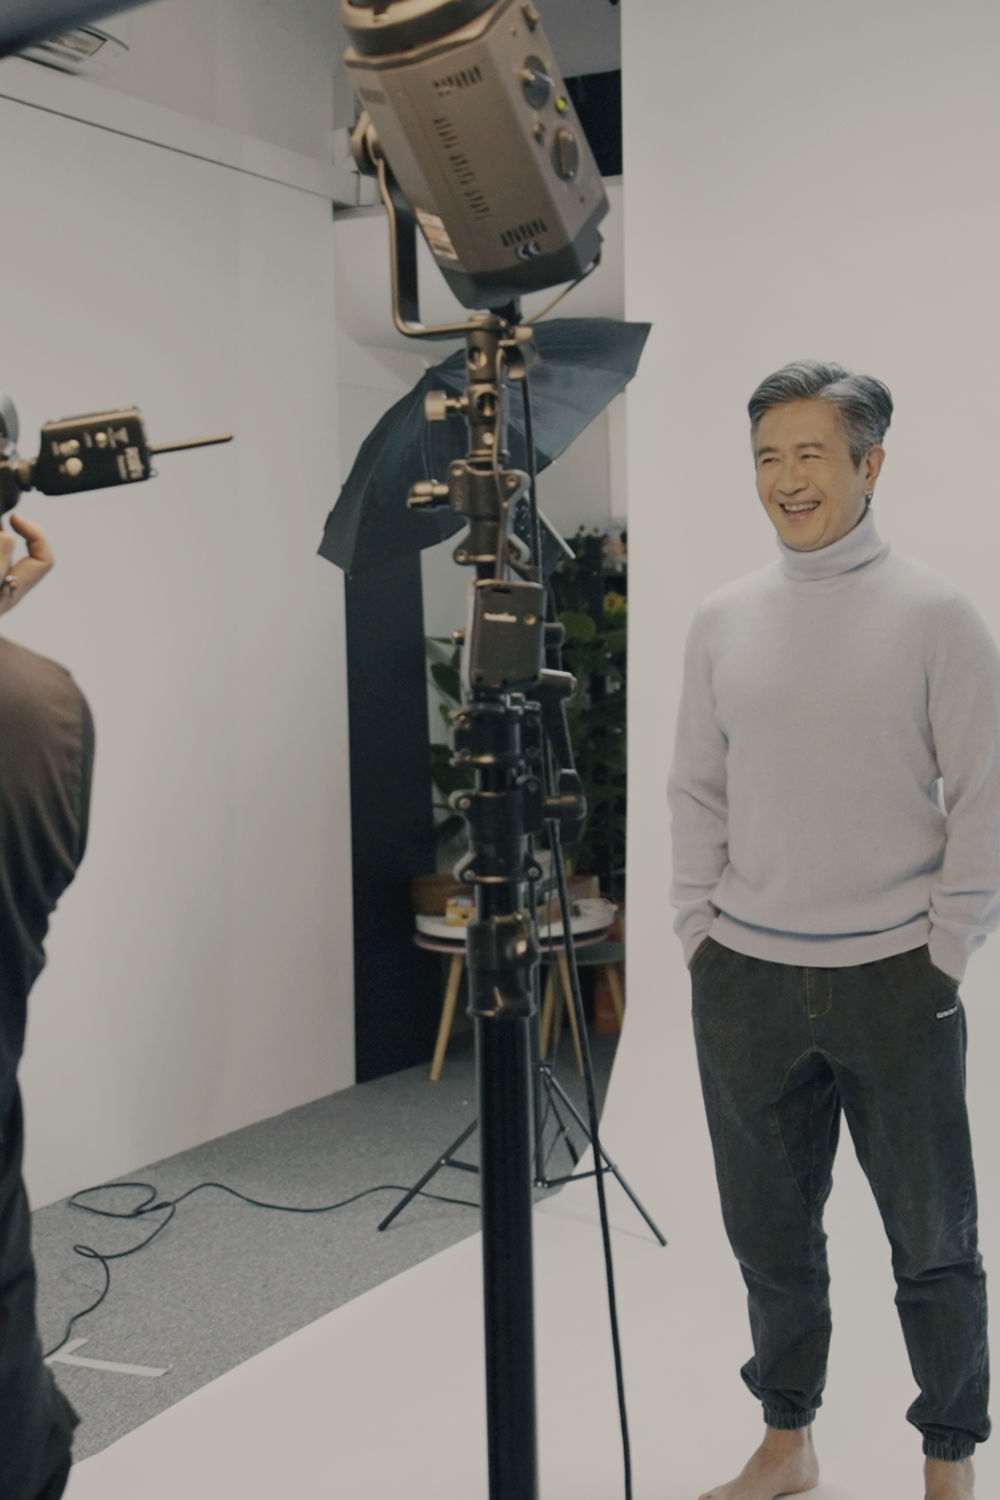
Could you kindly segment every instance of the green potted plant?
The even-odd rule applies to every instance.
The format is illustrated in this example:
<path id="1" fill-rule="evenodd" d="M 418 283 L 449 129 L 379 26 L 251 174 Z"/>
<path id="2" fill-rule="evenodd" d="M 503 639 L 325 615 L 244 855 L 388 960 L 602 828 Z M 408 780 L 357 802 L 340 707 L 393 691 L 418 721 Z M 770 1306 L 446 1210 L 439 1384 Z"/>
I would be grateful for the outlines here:
<path id="1" fill-rule="evenodd" d="M 602 891 L 619 896 L 623 894 L 625 857 L 627 773 L 626 712 L 627 599 L 621 592 L 611 591 L 604 595 L 601 620 L 588 610 L 561 610 L 558 617 L 566 632 L 562 665 L 577 679 L 577 691 L 566 712 L 577 771 L 581 779 L 587 802 L 587 817 L 579 836 L 565 851 L 576 873 L 597 875 Z"/>
<path id="2" fill-rule="evenodd" d="M 454 791 L 470 788 L 474 783 L 474 774 L 470 767 L 452 765 L 451 715 L 461 704 L 460 664 L 461 650 L 450 638 L 428 636 L 426 641 L 429 675 L 438 698 L 438 710 L 444 729 L 444 739 L 432 740 L 430 746 L 431 775 L 434 795 L 435 834 L 439 849 L 444 854 L 465 835 L 465 820 L 451 809 L 449 799 Z"/>

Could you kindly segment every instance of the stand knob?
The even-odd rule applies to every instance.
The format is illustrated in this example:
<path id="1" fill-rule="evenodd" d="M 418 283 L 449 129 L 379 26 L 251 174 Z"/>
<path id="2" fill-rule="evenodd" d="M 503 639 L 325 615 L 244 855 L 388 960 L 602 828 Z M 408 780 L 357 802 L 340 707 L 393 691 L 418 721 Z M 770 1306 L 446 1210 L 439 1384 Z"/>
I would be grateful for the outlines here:
<path id="1" fill-rule="evenodd" d="M 429 422 L 444 421 L 451 413 L 461 413 L 464 409 L 465 403 L 464 398 L 456 398 L 450 397 L 443 391 L 431 391 L 426 394 L 424 402 L 425 417 Z"/>
<path id="2" fill-rule="evenodd" d="M 419 508 L 424 507 L 435 508 L 447 503 L 450 493 L 448 484 L 432 480 L 416 482 L 410 489 L 407 503 L 410 508 Z"/>

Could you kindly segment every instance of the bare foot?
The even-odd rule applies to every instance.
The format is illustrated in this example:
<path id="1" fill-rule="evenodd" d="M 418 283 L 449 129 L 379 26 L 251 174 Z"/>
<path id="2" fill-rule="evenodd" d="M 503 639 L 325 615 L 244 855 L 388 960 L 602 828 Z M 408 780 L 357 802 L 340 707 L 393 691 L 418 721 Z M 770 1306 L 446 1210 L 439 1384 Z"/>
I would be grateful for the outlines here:
<path id="1" fill-rule="evenodd" d="M 767 1428 L 764 1440 L 736 1479 L 702 1494 L 699 1500 L 777 1500 L 778 1496 L 803 1493 L 816 1487 L 819 1477 L 819 1467 L 813 1446 L 811 1427 L 788 1431 Z M 964 1492 L 956 1490 L 953 1497 L 947 1490 L 941 1490 L 939 1496 L 928 1489 L 926 1500 L 967 1500 Z"/>
<path id="2" fill-rule="evenodd" d="M 974 1493 L 975 1474 L 972 1461 L 950 1462 L 927 1458 L 925 1465 L 925 1500 L 975 1500 Z"/>

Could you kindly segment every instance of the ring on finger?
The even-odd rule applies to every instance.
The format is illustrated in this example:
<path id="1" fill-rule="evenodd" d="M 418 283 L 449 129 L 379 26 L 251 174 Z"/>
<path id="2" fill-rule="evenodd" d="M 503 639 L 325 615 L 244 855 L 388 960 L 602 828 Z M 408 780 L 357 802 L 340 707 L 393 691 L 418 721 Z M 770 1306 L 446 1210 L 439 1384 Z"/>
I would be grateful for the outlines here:
<path id="1" fill-rule="evenodd" d="M 13 599 L 16 595 L 18 588 L 18 580 L 15 574 L 12 572 L 7 574 L 0 585 L 0 597 Z"/>

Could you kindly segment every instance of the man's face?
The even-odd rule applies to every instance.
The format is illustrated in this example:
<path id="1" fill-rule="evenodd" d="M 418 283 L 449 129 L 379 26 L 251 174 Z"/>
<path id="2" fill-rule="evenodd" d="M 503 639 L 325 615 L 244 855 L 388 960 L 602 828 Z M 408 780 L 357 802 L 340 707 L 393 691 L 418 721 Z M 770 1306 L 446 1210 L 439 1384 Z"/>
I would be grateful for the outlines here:
<path id="1" fill-rule="evenodd" d="M 812 551 L 831 545 L 849 533 L 861 521 L 866 509 L 866 496 L 872 489 L 882 464 L 885 450 L 874 446 L 855 468 L 836 406 L 820 399 L 794 400 L 768 410 L 759 421 L 753 442 L 758 494 L 782 541 L 795 550 Z"/>

